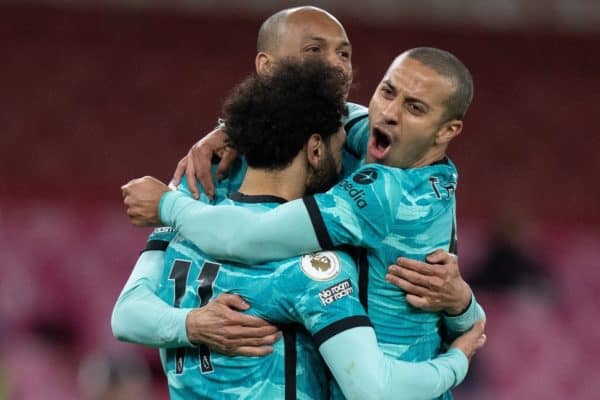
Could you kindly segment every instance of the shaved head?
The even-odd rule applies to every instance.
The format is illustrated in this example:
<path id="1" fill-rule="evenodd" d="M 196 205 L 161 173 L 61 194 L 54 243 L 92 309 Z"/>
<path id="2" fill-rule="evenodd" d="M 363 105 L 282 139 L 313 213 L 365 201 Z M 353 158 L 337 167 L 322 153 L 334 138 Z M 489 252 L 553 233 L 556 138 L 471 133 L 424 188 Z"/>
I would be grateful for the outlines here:
<path id="1" fill-rule="evenodd" d="M 304 6 L 285 9 L 270 16 L 262 25 L 258 33 L 257 46 L 257 54 L 255 58 L 255 64 L 257 72 L 263 74 L 270 74 L 278 62 L 287 58 L 296 58 L 301 60 L 314 59 L 319 59 L 342 70 L 348 78 L 347 90 L 349 91 L 352 79 L 352 67 L 351 60 L 352 48 L 342 24 L 334 16 L 322 9 L 310 6 Z"/>
<path id="2" fill-rule="evenodd" d="M 275 41 L 278 35 L 281 25 L 282 25 L 292 9 L 285 9 L 274 14 L 265 20 L 259 30 L 257 41 L 257 52 L 271 52 L 274 47 L 276 47 Z"/>
<path id="3" fill-rule="evenodd" d="M 324 15 L 338 23 L 341 26 L 339 22 L 333 15 L 322 9 L 312 6 L 301 6 L 282 10 L 272 15 L 263 22 L 259 31 L 257 41 L 257 52 L 264 52 L 271 53 L 279 46 L 278 40 L 283 32 L 284 25 L 288 22 L 289 17 L 296 14 L 312 15 Z"/>

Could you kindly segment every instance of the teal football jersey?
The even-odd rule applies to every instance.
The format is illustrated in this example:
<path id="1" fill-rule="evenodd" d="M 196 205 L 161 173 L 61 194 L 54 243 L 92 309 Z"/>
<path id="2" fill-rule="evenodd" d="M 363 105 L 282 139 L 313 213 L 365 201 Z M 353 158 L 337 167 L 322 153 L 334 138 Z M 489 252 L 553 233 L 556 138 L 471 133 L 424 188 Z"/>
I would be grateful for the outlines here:
<path id="1" fill-rule="evenodd" d="M 329 399 L 328 374 L 317 349 L 320 344 L 343 330 L 370 325 L 358 298 L 357 269 L 351 257 L 345 253 L 328 251 L 250 267 L 210 260 L 194 245 L 168 228 L 156 230 L 150 238 L 148 248 L 165 250 L 165 269 L 158 295 L 165 301 L 177 307 L 200 307 L 220 294 L 227 292 L 239 294 L 252 306 L 248 312 L 282 326 L 283 338 L 275 344 L 273 353 L 264 357 L 230 357 L 209 351 L 206 346 L 172 349 L 161 349 L 161 358 L 168 380 L 171 399 L 289 399 Z M 248 196 L 235 193 L 231 196 L 235 202 L 226 199 L 223 203 L 240 205 L 257 213 L 264 212 L 278 205 L 281 199 L 270 196 Z"/>
<path id="2" fill-rule="evenodd" d="M 366 155 L 366 152 L 369 135 L 369 131 L 368 108 L 358 104 L 352 103 L 347 103 L 346 106 L 348 114 L 344 121 L 344 127 L 347 133 L 347 138 L 344 147 L 345 152 L 349 153 L 359 160 L 363 160 Z"/>
<path id="3" fill-rule="evenodd" d="M 410 169 L 398 169 L 375 164 L 361 165 L 359 160 L 364 154 L 369 134 L 367 109 L 358 105 L 348 104 L 349 114 L 345 124 L 348 134 L 344 155 L 345 178 L 327 193 L 305 198 L 304 203 L 308 211 L 321 248 L 330 249 L 342 244 L 352 244 L 366 249 L 360 260 L 360 299 L 368 310 L 381 347 L 389 356 L 406 361 L 419 361 L 431 359 L 440 353 L 441 338 L 439 330 L 441 314 L 425 312 L 415 309 L 406 302 L 404 293 L 384 279 L 388 266 L 394 262 L 399 255 L 424 261 L 426 255 L 440 248 L 456 253 L 455 193 L 458 175 L 454 164 L 446 158 L 430 166 Z M 273 231 L 291 223 L 281 218 Z M 356 167 L 360 169 L 349 175 Z"/>
<path id="4" fill-rule="evenodd" d="M 365 154 L 369 134 L 368 129 L 363 129 L 368 126 L 367 109 L 363 106 L 352 103 L 347 103 L 346 108 L 348 112 L 342 119 L 342 123 L 348 135 L 345 143 L 342 149 L 342 176 L 347 176 L 356 170 L 359 166 Z M 199 185 L 198 187 L 201 196 L 200 200 L 206 203 L 216 204 L 225 199 L 232 193 L 238 190 L 244 178 L 247 168 L 247 163 L 242 155 L 234 161 L 229 169 L 225 178 L 220 180 L 216 180 L 216 172 L 218 164 L 215 159 L 211 166 L 211 174 L 215 183 L 215 195 L 211 202 L 205 194 Z M 177 189 L 191 196 L 185 176 L 181 181 Z"/>
<path id="5" fill-rule="evenodd" d="M 215 196 L 211 201 L 206 195 L 197 181 L 197 186 L 200 193 L 200 198 L 199 200 L 205 203 L 216 204 L 228 198 L 229 194 L 238 190 L 245 176 L 247 168 L 247 163 L 243 157 L 238 157 L 232 164 L 227 172 L 227 174 L 222 180 L 217 180 L 216 175 L 218 164 L 216 161 L 211 164 L 211 174 L 212 178 L 215 183 Z M 184 176 L 181 181 L 178 190 L 190 196 L 191 198 L 191 194 L 187 181 Z"/>
<path id="6" fill-rule="evenodd" d="M 430 253 L 437 249 L 455 250 L 455 192 L 457 181 L 457 172 L 455 167 L 447 158 L 435 164 L 421 168 L 405 169 L 392 168 L 376 164 L 367 164 L 332 188 L 329 192 L 304 199 L 315 228 L 324 227 L 316 230 L 322 248 L 330 248 L 343 244 L 350 244 L 367 248 L 364 264 L 361 268 L 361 281 L 365 283 L 367 289 L 361 295 L 377 334 L 378 339 L 383 346 L 391 345 L 388 349 L 394 356 L 410 361 L 430 359 L 439 353 L 440 339 L 438 329 L 440 314 L 420 311 L 412 307 L 406 302 L 404 293 L 384 279 L 388 267 L 399 256 L 422 260 Z"/>
<path id="7" fill-rule="evenodd" d="M 437 354 L 441 341 L 437 326 L 442 314 L 421 312 L 406 304 L 403 292 L 384 280 L 387 267 L 400 256 L 423 260 L 428 253 L 441 248 L 456 253 L 455 206 L 455 192 L 457 181 L 457 171 L 451 161 L 446 158 L 435 164 L 419 168 L 401 169 L 374 164 L 364 166 L 332 188 L 329 192 L 305 198 L 303 202 L 290 202 L 254 224 L 250 222 L 232 232 L 225 223 L 217 233 L 211 233 L 211 224 L 229 221 L 235 226 L 240 220 L 248 218 L 227 210 L 204 213 L 205 222 L 189 224 L 182 218 L 177 225 L 181 232 L 212 254 L 218 254 L 222 257 L 238 254 L 241 262 L 247 257 L 252 258 L 253 247 L 266 237 L 279 245 L 264 249 L 256 258 L 261 260 L 290 256 L 298 250 L 302 252 L 313 251 L 318 248 L 329 249 L 342 244 L 368 248 L 362 267 L 367 273 L 361 274 L 361 294 L 373 321 L 378 338 L 383 345 L 391 345 L 395 350 L 389 352 L 397 357 L 401 355 L 410 359 L 428 359 Z M 364 143 L 368 128 L 365 108 L 349 105 L 349 119 L 346 124 L 350 131 L 348 143 Z M 167 214 L 176 215 L 173 208 L 179 202 L 171 195 L 168 207 L 163 207 L 161 213 L 163 217 Z M 234 243 L 226 248 L 235 248 L 236 252 L 223 252 L 220 243 L 231 240 L 237 234 L 241 245 Z M 314 246 L 311 229 L 320 243 Z M 261 226 L 259 233 L 248 228 L 257 225 Z M 309 215 L 313 224 L 304 222 Z M 250 231 L 254 239 L 248 242 Z"/>
<path id="8" fill-rule="evenodd" d="M 365 156 L 369 134 L 368 123 L 368 109 L 360 105 L 352 103 L 346 103 L 348 114 L 343 122 L 347 135 L 342 154 L 342 163 L 343 167 L 342 172 L 343 177 L 347 176 L 355 171 L 361 164 Z"/>

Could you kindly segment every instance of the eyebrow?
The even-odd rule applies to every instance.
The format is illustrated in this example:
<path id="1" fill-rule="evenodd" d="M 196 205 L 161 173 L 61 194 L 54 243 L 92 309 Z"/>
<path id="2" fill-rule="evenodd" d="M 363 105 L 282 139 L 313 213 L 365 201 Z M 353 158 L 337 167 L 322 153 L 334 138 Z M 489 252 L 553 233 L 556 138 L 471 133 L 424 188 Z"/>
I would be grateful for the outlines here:
<path id="1" fill-rule="evenodd" d="M 415 101 L 423 104 L 428 106 L 428 103 L 421 99 L 416 97 L 410 96 L 405 96 L 405 100 L 410 101 Z"/>
<path id="2" fill-rule="evenodd" d="M 396 88 L 389 79 L 386 79 L 382 81 L 382 84 L 384 84 L 388 86 L 395 92 L 398 90 Z"/>
<path id="3" fill-rule="evenodd" d="M 418 102 L 423 104 L 428 107 L 430 107 L 429 103 L 424 100 L 420 98 L 408 95 L 405 95 L 404 98 L 405 101 L 414 102 Z M 390 87 L 394 92 L 395 93 L 397 93 L 397 89 L 392 83 L 389 79 L 382 80 L 382 84 L 384 84 Z"/>

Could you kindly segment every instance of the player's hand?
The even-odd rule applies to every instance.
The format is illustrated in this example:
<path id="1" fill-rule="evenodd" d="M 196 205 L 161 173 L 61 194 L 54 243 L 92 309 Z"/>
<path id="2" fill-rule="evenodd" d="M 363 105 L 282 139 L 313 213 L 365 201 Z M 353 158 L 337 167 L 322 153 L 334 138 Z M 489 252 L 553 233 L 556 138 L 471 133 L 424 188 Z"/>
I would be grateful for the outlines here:
<path id="1" fill-rule="evenodd" d="M 195 309 L 188 314 L 186 321 L 187 334 L 190 342 L 207 344 L 210 349 L 227 355 L 260 356 L 273 352 L 272 344 L 280 338 L 279 328 L 257 317 L 244 314 L 240 312 L 251 308 L 240 296 L 226 293 L 220 295 L 203 307 Z"/>
<path id="2" fill-rule="evenodd" d="M 464 311 L 470 304 L 472 292 L 469 286 L 461 277 L 456 256 L 443 250 L 438 250 L 426 257 L 427 263 L 401 257 L 397 259 L 396 264 L 389 266 L 385 279 L 405 291 L 407 302 L 417 308 L 434 312 L 443 311 L 451 315 L 457 315 Z"/>
<path id="3" fill-rule="evenodd" d="M 126 185 L 121 186 L 123 201 L 127 209 L 127 214 L 132 224 L 142 227 L 157 226 L 161 226 L 161 222 L 158 215 L 158 207 L 160 199 L 164 193 L 168 192 L 169 188 L 163 183 L 155 178 L 148 176 L 131 180 Z"/>
<path id="4" fill-rule="evenodd" d="M 487 336 L 484 331 L 485 325 L 485 321 L 479 319 L 474 325 L 471 329 L 459 337 L 451 344 L 450 348 L 457 348 L 461 350 L 466 356 L 470 361 L 474 354 L 482 347 L 483 347 L 487 340 Z"/>
<path id="5" fill-rule="evenodd" d="M 191 147 L 187 155 L 180 160 L 175 171 L 171 182 L 176 186 L 180 183 L 183 174 L 185 174 L 190 191 L 196 200 L 200 196 L 195 179 L 199 181 L 202 188 L 208 197 L 212 199 L 215 193 L 215 185 L 212 178 L 211 171 L 211 163 L 214 155 L 218 156 L 220 159 L 217 169 L 217 179 L 222 179 L 227 173 L 232 163 L 238 156 L 237 152 L 227 145 L 228 138 L 223 129 L 217 128 L 208 134 Z"/>

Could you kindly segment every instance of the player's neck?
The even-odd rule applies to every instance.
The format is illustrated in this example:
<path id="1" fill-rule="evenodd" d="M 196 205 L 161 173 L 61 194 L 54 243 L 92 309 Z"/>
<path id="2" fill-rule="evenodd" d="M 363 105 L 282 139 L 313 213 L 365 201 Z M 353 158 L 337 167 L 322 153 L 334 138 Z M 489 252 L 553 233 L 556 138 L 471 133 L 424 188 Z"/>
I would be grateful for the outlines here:
<path id="1" fill-rule="evenodd" d="M 431 149 L 418 160 L 409 167 L 412 168 L 417 168 L 431 165 L 443 159 L 446 155 L 446 146 L 440 146 Z"/>
<path id="2" fill-rule="evenodd" d="M 249 167 L 246 174 L 239 191 L 244 194 L 249 195 L 267 195 L 280 197 L 290 201 L 302 197 L 305 190 L 306 180 L 306 176 L 301 173 L 297 173 L 295 168 L 290 167 L 280 170 L 274 170 L 258 169 Z"/>

